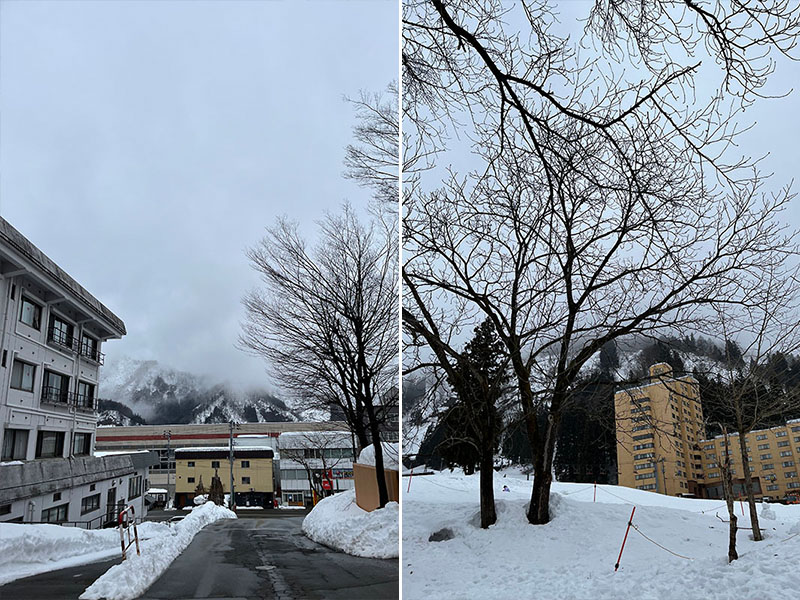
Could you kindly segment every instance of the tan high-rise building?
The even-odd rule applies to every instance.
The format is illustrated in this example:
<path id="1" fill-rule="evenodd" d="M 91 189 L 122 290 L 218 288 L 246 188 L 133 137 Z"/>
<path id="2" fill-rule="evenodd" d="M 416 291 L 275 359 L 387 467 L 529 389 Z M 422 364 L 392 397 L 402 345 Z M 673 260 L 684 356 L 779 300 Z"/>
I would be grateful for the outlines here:
<path id="1" fill-rule="evenodd" d="M 618 391 L 615 395 L 618 477 L 619 485 L 671 495 L 686 494 L 700 495 L 704 477 L 700 442 L 705 436 L 698 381 L 690 375 L 674 376 L 672 367 L 664 362 L 650 367 L 648 380 L 640 385 Z"/>
<path id="2" fill-rule="evenodd" d="M 745 436 L 749 460 L 749 467 L 754 484 L 754 493 L 758 496 L 767 497 L 778 500 L 788 495 L 800 495 L 800 480 L 798 473 L 800 462 L 800 418 L 775 427 L 752 431 Z M 724 436 L 720 435 L 712 439 L 702 440 L 701 444 L 706 484 L 703 497 L 718 498 L 723 497 L 722 478 L 719 462 L 726 452 Z M 744 496 L 744 472 L 742 465 L 739 434 L 729 435 L 728 440 L 732 467 L 734 496 Z"/>

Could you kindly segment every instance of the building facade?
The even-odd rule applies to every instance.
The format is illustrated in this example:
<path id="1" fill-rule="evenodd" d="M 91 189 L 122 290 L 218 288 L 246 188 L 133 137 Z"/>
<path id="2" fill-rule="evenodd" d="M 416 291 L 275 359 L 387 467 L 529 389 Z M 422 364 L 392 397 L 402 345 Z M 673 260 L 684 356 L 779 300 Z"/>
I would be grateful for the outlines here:
<path id="1" fill-rule="evenodd" d="M 228 446 L 231 431 L 228 424 L 182 424 L 178 425 L 113 426 L 102 426 L 97 429 L 97 449 L 102 451 L 147 450 L 155 452 L 159 458 L 159 463 L 150 472 L 150 485 L 169 490 L 170 498 L 175 494 L 176 475 L 175 448 L 212 447 Z M 234 441 L 256 435 L 270 439 L 269 445 L 279 454 L 280 450 L 279 437 L 282 432 L 325 430 L 343 431 L 347 429 L 345 422 L 334 421 L 330 422 L 289 422 L 247 423 L 237 424 L 233 432 Z"/>
<path id="2" fill-rule="evenodd" d="M 176 508 L 191 506 L 201 483 L 206 493 L 210 490 L 212 479 L 215 475 L 219 477 L 225 494 L 229 494 L 231 489 L 230 480 L 231 471 L 230 452 L 229 446 L 193 447 L 175 449 L 176 468 L 175 503 Z M 272 509 L 275 492 L 273 464 L 274 452 L 270 446 L 253 445 L 235 446 L 233 456 L 233 472 L 234 505 L 239 506 L 258 506 Z"/>
<path id="3" fill-rule="evenodd" d="M 280 476 L 281 504 L 291 506 L 309 506 L 314 504 L 314 489 L 318 495 L 327 496 L 343 490 L 354 489 L 353 470 L 354 455 L 352 438 L 349 432 L 311 431 L 282 433 L 278 439 L 280 449 Z"/>
<path id="4" fill-rule="evenodd" d="M 615 395 L 618 475 L 620 485 L 670 495 L 691 495 L 703 498 L 723 498 L 721 461 L 727 452 L 731 458 L 734 496 L 744 496 L 744 480 L 739 434 L 728 434 L 728 448 L 722 434 L 711 439 L 706 436 L 698 383 L 690 374 L 675 378 L 669 365 L 662 363 L 651 366 L 649 380 L 642 385 L 618 391 Z M 750 432 L 745 437 L 749 460 L 748 468 L 752 476 L 755 496 L 779 500 L 787 495 L 800 493 L 798 466 L 800 462 L 800 418 L 779 426 Z"/>
<path id="5" fill-rule="evenodd" d="M 134 457 L 93 457 L 97 417 L 96 402 L 99 384 L 99 368 L 103 362 L 102 344 L 108 340 L 121 338 L 126 332 L 123 322 L 6 221 L 0 217 L 0 437 L 0 521 L 31 522 L 79 521 L 95 527 L 103 523 L 104 515 L 122 502 L 139 499 L 146 484 L 149 455 Z"/>
<path id="6" fill-rule="evenodd" d="M 699 494 L 704 480 L 703 463 L 699 443 L 706 436 L 698 381 L 690 375 L 675 377 L 670 364 L 660 363 L 650 367 L 648 381 L 639 386 L 620 390 L 615 395 L 618 477 L 619 485 L 671 495 L 686 494 Z"/>
<path id="7" fill-rule="evenodd" d="M 800 479 L 798 473 L 800 462 L 800 419 L 788 421 L 785 425 L 753 431 L 744 436 L 749 460 L 748 468 L 752 476 L 755 496 L 767 497 L 773 500 L 779 500 L 787 495 L 800 495 Z M 727 451 L 731 458 L 735 497 L 744 495 L 744 471 L 742 465 L 740 438 L 738 434 L 729 435 L 727 448 L 722 435 L 701 442 L 702 450 L 704 454 L 704 469 L 706 482 L 705 497 L 716 498 L 723 498 L 722 477 L 719 463 Z"/>

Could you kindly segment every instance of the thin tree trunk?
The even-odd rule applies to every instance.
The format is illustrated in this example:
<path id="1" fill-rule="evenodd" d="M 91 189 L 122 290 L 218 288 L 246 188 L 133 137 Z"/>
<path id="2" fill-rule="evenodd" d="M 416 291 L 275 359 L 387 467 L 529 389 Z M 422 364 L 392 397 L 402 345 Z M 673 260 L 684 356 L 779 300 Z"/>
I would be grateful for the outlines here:
<path id="1" fill-rule="evenodd" d="M 739 558 L 736 549 L 737 518 L 735 513 L 732 476 L 730 468 L 729 441 L 727 430 L 723 428 L 725 447 L 724 461 L 720 459 L 720 464 L 723 477 L 723 486 L 726 503 L 729 515 L 729 538 L 728 557 L 729 563 Z"/>
<path id="2" fill-rule="evenodd" d="M 383 450 L 380 437 L 379 426 L 375 414 L 375 410 L 372 402 L 365 402 L 374 449 L 375 459 L 375 465 L 380 508 L 385 507 L 389 500 L 388 495 L 388 489 L 386 484 L 383 455 Z"/>
<path id="3" fill-rule="evenodd" d="M 760 530 L 754 494 L 752 477 L 749 468 L 748 453 L 746 447 L 745 432 L 739 430 L 739 438 L 741 455 L 744 471 L 745 489 L 747 496 L 754 541 L 762 541 L 763 537 Z"/>
<path id="4" fill-rule="evenodd" d="M 481 528 L 487 528 L 497 521 L 493 483 L 493 476 L 494 472 L 493 465 L 493 454 L 491 450 L 484 448 L 480 466 L 480 499 L 481 521 Z"/>

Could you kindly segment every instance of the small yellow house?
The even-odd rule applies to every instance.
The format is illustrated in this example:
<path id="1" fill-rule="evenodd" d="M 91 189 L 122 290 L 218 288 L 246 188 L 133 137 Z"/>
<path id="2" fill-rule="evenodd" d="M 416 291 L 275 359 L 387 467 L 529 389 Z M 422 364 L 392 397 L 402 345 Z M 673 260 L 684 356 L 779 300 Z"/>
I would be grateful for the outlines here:
<path id="1" fill-rule="evenodd" d="M 221 480 L 225 495 L 230 493 L 230 480 L 231 464 L 228 446 L 212 447 L 179 448 L 175 450 L 176 472 L 175 505 L 178 509 L 192 504 L 197 487 L 201 481 L 207 493 L 210 488 L 212 479 L 216 473 Z M 264 508 L 273 508 L 274 486 L 273 467 L 274 451 L 269 446 L 241 446 L 234 449 L 233 472 L 234 504 L 238 506 L 260 506 Z"/>

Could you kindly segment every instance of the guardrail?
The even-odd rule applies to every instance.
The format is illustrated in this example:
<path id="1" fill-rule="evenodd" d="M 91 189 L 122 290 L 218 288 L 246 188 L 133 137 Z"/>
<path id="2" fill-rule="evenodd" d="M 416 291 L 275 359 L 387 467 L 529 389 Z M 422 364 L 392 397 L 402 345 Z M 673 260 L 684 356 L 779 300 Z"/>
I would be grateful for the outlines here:
<path id="1" fill-rule="evenodd" d="M 121 544 L 122 558 L 124 561 L 126 558 L 126 552 L 129 547 L 135 543 L 137 555 L 140 555 L 138 532 L 136 525 L 134 505 L 130 505 L 120 512 L 118 519 Z M 127 531 L 127 545 L 125 538 L 125 531 Z M 134 533 L 131 537 L 131 524 Z M 133 522 L 129 521 L 133 516 Z"/>

